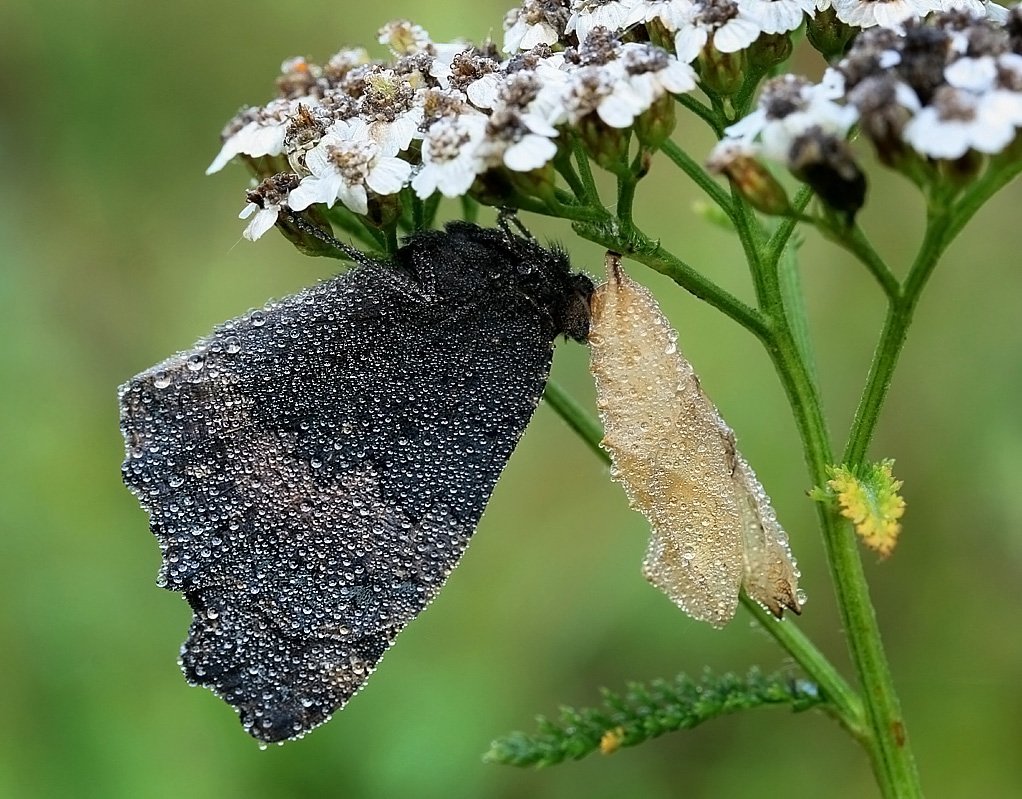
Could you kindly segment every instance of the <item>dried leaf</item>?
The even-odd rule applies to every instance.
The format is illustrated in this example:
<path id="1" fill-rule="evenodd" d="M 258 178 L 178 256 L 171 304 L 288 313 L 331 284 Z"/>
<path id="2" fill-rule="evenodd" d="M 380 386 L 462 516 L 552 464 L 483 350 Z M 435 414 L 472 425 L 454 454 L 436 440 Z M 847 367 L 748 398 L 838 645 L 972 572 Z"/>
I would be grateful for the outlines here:
<path id="1" fill-rule="evenodd" d="M 612 477 L 623 485 L 632 507 L 647 516 L 653 532 L 644 563 L 644 576 L 689 615 L 720 628 L 735 614 L 740 587 L 779 617 L 785 607 L 800 612 L 796 570 L 785 535 L 756 476 L 736 448 L 734 435 L 700 387 L 697 376 L 676 346 L 677 336 L 649 291 L 631 280 L 621 269 L 619 256 L 607 253 L 608 281 L 593 294 L 590 342 L 598 405 L 605 429 L 603 444 L 613 458 Z"/>

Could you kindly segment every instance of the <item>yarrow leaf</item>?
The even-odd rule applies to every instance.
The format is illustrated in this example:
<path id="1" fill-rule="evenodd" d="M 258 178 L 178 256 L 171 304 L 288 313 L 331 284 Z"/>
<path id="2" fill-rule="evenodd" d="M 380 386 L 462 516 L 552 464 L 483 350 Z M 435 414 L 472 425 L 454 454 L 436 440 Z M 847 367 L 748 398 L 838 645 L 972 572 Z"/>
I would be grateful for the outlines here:
<path id="1" fill-rule="evenodd" d="M 670 732 L 694 727 L 716 717 L 765 705 L 788 705 L 796 713 L 821 705 L 827 701 L 814 683 L 778 673 L 765 676 L 756 668 L 743 677 L 729 672 L 718 676 L 707 671 L 699 681 L 681 673 L 671 681 L 660 679 L 647 683 L 631 683 L 621 695 L 604 689 L 600 707 L 577 709 L 563 706 L 556 721 L 538 716 L 536 733 L 515 732 L 494 741 L 484 757 L 484 761 L 506 765 L 539 767 L 554 765 L 569 759 L 578 760 L 598 751 L 607 756 L 620 748 L 635 745 Z"/>

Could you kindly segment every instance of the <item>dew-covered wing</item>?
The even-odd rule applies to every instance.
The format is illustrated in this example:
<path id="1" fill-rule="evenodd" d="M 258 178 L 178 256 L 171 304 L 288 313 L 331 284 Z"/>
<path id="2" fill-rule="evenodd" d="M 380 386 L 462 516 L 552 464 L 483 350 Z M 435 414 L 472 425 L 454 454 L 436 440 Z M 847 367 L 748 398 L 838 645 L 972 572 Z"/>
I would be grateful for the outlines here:
<path id="1" fill-rule="evenodd" d="M 430 602 L 463 552 L 501 471 L 537 405 L 547 377 L 556 330 L 547 313 L 517 289 L 505 263 L 476 264 L 471 251 L 440 266 L 408 260 L 408 270 L 368 265 L 225 324 L 193 348 L 137 376 L 120 389 L 122 428 L 127 447 L 123 478 L 148 512 L 163 555 L 160 584 L 185 595 L 195 614 L 180 660 L 189 681 L 208 687 L 237 708 L 246 731 L 265 742 L 295 737 L 324 721 L 359 689 L 400 630 Z"/>

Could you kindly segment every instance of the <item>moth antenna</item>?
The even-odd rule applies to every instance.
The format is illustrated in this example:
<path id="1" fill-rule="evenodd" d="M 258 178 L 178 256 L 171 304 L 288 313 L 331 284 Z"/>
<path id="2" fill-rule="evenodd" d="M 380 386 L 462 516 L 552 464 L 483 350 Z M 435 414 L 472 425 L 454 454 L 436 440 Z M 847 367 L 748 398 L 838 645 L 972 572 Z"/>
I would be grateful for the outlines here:
<path id="1" fill-rule="evenodd" d="M 288 208 L 281 207 L 281 212 L 285 214 L 290 222 L 301 231 L 316 238 L 343 253 L 353 262 L 365 266 L 378 264 L 376 260 L 357 249 L 339 240 L 316 225 L 312 224 L 304 217 Z"/>

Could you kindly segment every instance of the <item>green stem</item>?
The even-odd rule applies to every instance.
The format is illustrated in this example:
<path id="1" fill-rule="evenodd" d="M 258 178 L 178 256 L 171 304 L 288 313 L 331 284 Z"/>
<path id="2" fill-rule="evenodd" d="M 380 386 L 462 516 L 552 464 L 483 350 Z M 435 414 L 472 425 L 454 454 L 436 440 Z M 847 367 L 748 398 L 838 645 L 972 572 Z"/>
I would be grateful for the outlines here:
<path id="1" fill-rule="evenodd" d="M 749 105 L 761 81 L 768 71 L 762 67 L 750 66 L 740 89 L 732 98 L 731 102 L 735 112 L 734 119 L 740 119 L 747 114 Z"/>
<path id="2" fill-rule="evenodd" d="M 415 231 L 421 231 L 425 226 L 424 203 L 414 192 L 407 192 L 406 194 L 410 197 L 410 201 L 412 222 L 412 229 Z"/>
<path id="3" fill-rule="evenodd" d="M 850 466 L 858 465 L 864 460 L 879 417 L 920 294 L 942 254 L 975 214 L 989 199 L 1022 171 L 1022 158 L 991 164 L 984 175 L 969 188 L 949 211 L 938 209 L 930 214 L 923 242 L 900 292 L 890 303 L 887 315 L 851 429 L 842 462 Z"/>
<path id="4" fill-rule="evenodd" d="M 575 159 L 579 176 L 583 189 L 583 196 L 587 204 L 593 207 L 603 207 L 599 192 L 595 182 L 588 155 L 580 137 L 576 135 L 571 135 L 571 146 Z"/>
<path id="5" fill-rule="evenodd" d="M 767 262 L 775 262 L 780 259 L 794 231 L 796 225 L 802 218 L 802 213 L 813 196 L 813 190 L 806 185 L 802 185 L 799 190 L 792 204 L 794 214 L 782 219 L 770 237 L 762 251 L 762 259 Z"/>
<path id="6" fill-rule="evenodd" d="M 880 412 L 891 384 L 893 374 L 905 341 L 921 292 L 946 246 L 950 220 L 944 212 L 929 217 L 925 235 L 907 279 L 898 294 L 890 301 L 886 318 L 870 367 L 865 386 L 859 402 L 842 459 L 843 464 L 853 468 L 863 462 L 878 421 Z"/>
<path id="7" fill-rule="evenodd" d="M 461 196 L 462 217 L 464 221 L 474 223 L 477 221 L 480 207 L 479 203 L 466 194 Z"/>
<path id="8" fill-rule="evenodd" d="M 568 153 L 559 150 L 559 154 L 555 157 L 554 161 L 555 169 L 564 179 L 568 184 L 578 201 L 585 203 L 589 203 L 590 199 L 587 195 L 587 189 L 578 174 L 573 167 Z"/>
<path id="9" fill-rule="evenodd" d="M 919 781 L 869 593 L 854 532 L 827 507 L 820 505 L 818 509 L 828 562 L 852 659 L 863 688 L 865 707 L 871 733 L 866 748 L 883 795 L 887 797 L 911 797 L 920 795 Z M 793 409 L 811 479 L 818 486 L 827 480 L 826 468 L 833 460 L 831 446 L 823 416 L 819 392 L 797 343 L 783 299 L 777 261 L 764 260 L 761 249 L 757 265 L 757 294 L 761 296 L 762 307 L 773 323 L 771 336 L 765 343 Z M 743 213 L 739 230 L 743 241 L 754 242 L 763 235 L 752 230 L 742 231 L 741 227 L 754 221 L 751 213 Z M 776 248 L 777 241 L 771 240 L 764 249 Z"/>
<path id="10" fill-rule="evenodd" d="M 881 256 L 877 252 L 858 225 L 851 228 L 829 224 L 826 219 L 816 219 L 816 226 L 825 237 L 846 249 L 862 262 L 883 290 L 889 301 L 897 300 L 901 290 L 900 283 Z"/>
<path id="11" fill-rule="evenodd" d="M 433 227 L 442 197 L 438 192 L 425 199 L 423 206 L 423 226 L 427 229 Z"/>
<path id="12" fill-rule="evenodd" d="M 871 743 L 870 731 L 866 726 L 862 700 L 828 660 L 790 619 L 778 620 L 758 603 L 743 592 L 740 597 L 741 603 L 767 633 L 773 637 L 782 648 L 791 654 L 810 678 L 819 685 L 830 704 L 823 707 L 859 741 L 865 744 Z"/>
<path id="13" fill-rule="evenodd" d="M 703 120 L 713 131 L 718 140 L 723 136 L 723 126 L 721 123 L 721 116 L 716 113 L 714 109 L 700 102 L 690 95 L 686 94 L 680 94 L 674 96 L 679 104 Z"/>
<path id="14" fill-rule="evenodd" d="M 660 145 L 660 150 L 673 162 L 701 189 L 715 202 L 733 223 L 735 212 L 731 197 L 698 163 L 674 142 L 668 139 Z"/>
<path id="15" fill-rule="evenodd" d="M 635 193 L 637 186 L 637 179 L 631 172 L 618 176 L 617 208 L 616 212 L 621 228 L 621 235 L 627 240 L 633 240 L 635 233 L 635 228 L 632 218 L 632 211 Z"/>
<path id="16" fill-rule="evenodd" d="M 397 251 L 398 247 L 398 239 L 396 226 L 391 225 L 384 229 L 387 253 L 391 255 Z"/>
<path id="17" fill-rule="evenodd" d="M 599 422 L 593 417 L 570 395 L 556 382 L 549 380 L 545 389 L 543 398 L 582 439 L 605 464 L 610 465 L 610 455 L 600 446 L 603 436 L 603 431 Z"/>
<path id="18" fill-rule="evenodd" d="M 768 335 L 769 322 L 761 313 L 745 304 L 698 272 L 690 266 L 636 229 L 631 239 L 626 239 L 610 224 L 573 224 L 573 229 L 582 237 L 614 251 L 619 252 L 667 276 L 687 291 L 716 308 L 761 338 Z"/>

